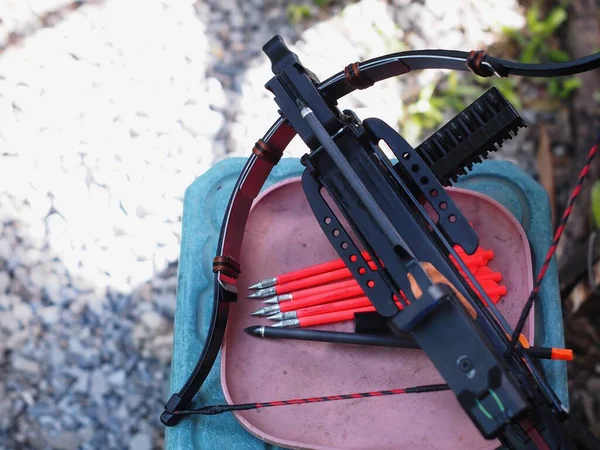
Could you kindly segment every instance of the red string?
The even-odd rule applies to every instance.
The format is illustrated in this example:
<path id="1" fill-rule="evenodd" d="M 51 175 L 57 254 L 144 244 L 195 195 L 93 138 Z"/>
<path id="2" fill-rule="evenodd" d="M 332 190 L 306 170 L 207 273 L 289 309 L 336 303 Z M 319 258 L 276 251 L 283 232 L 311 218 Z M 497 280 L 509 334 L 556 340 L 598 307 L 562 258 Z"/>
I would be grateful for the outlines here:
<path id="1" fill-rule="evenodd" d="M 377 397 L 393 395 L 410 394 L 427 393 L 443 391 L 451 389 L 447 384 L 436 384 L 434 385 L 423 385 L 404 388 L 357 393 L 332 395 L 332 396 L 300 398 L 267 402 L 226 405 L 211 405 L 196 409 L 175 411 L 171 413 L 178 415 L 192 415 L 196 414 L 205 415 L 213 415 L 227 412 L 258 409 L 281 406 L 335 401 Z"/>
<path id="2" fill-rule="evenodd" d="M 541 284 L 557 248 L 557 246 L 564 231 L 568 219 L 572 212 L 575 201 L 580 193 L 582 185 L 588 173 L 592 162 L 598 148 L 598 140 L 595 145 L 590 149 L 587 155 L 584 166 L 579 175 L 577 183 L 571 194 L 565 210 L 562 216 L 561 221 L 556 231 L 551 245 L 548 251 L 542 267 L 537 276 L 532 290 L 519 318 L 517 325 L 513 333 L 511 342 L 507 354 L 512 351 L 518 342 L 518 338 L 521 333 L 532 306 L 533 302 L 539 291 Z"/>

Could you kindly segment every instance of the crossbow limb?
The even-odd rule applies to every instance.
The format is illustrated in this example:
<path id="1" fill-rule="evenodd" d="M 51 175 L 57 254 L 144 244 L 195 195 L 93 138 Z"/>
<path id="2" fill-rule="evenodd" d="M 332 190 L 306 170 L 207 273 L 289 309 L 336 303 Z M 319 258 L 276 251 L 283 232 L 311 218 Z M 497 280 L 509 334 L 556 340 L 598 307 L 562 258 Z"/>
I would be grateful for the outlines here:
<path id="1" fill-rule="evenodd" d="M 276 36 L 262 48 L 271 60 L 274 76 L 265 86 L 274 93 L 280 109 L 280 117 L 256 144 L 237 181 L 226 209 L 213 265 L 215 302 L 206 342 L 195 369 L 183 387 L 168 400 L 160 421 L 167 426 L 175 426 L 183 416 L 176 411 L 189 410 L 193 399 L 211 370 L 224 336 L 230 303 L 237 301 L 237 281 L 242 238 L 252 203 L 293 137 L 298 133 L 311 151 L 300 160 L 306 168 L 302 181 L 307 198 L 322 228 L 380 314 L 387 319 L 391 330 L 410 331 L 447 381 L 471 419 L 486 438 L 497 437 L 516 448 L 572 448 L 562 429 L 548 430 L 539 424 L 559 424 L 568 413 L 526 353 L 518 345 L 511 354 L 511 329 L 454 251 L 453 245 L 461 245 L 468 254 L 477 248 L 477 236 L 443 189 L 458 174 L 435 165 L 434 150 L 414 148 L 379 118 L 361 121 L 350 111 L 338 111 L 337 100 L 357 89 L 365 89 L 384 79 L 421 69 L 445 69 L 470 71 L 479 76 L 509 76 L 546 77 L 571 75 L 600 67 L 600 53 L 560 64 L 524 64 L 491 57 L 480 51 L 467 52 L 436 50 L 401 52 L 350 65 L 321 83 Z M 358 268 L 366 265 L 358 248 L 322 197 L 322 187 L 326 190 L 379 268 L 364 277 Z M 456 351 L 450 344 L 440 350 L 441 321 L 457 330 L 471 343 L 454 364 L 448 364 L 449 355 Z M 456 294 L 445 283 L 433 283 L 422 268 L 421 261 L 429 261 L 466 298 L 475 314 L 462 305 Z M 492 92 L 486 100 L 499 107 L 510 120 L 517 120 L 499 95 Z M 376 144 L 383 139 L 397 155 L 398 163 L 393 166 Z M 407 294 L 410 304 L 399 310 L 391 297 L 400 289 Z M 424 197 L 441 217 L 436 224 L 425 210 L 418 196 Z M 476 291 L 460 278 L 448 255 L 454 256 Z M 422 294 L 418 301 L 410 294 L 409 274 L 416 281 Z M 476 160 L 462 159 L 467 168 L 486 155 L 477 155 Z M 479 376 L 473 365 L 486 368 L 486 377 Z M 370 220 L 359 220 L 360 212 L 366 209 Z M 516 443 L 528 439 L 532 447 L 519 447 Z M 490 307 L 485 307 L 476 297 L 477 292 Z M 509 122 L 514 129 L 525 124 Z M 405 241 L 407 234 L 411 237 L 409 246 Z"/>

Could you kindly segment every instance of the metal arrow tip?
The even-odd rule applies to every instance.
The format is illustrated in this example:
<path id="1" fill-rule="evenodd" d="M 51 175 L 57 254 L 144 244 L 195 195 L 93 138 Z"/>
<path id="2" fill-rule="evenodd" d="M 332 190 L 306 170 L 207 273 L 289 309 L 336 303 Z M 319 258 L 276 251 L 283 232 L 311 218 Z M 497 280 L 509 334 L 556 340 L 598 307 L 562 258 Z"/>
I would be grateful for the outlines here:
<path id="1" fill-rule="evenodd" d="M 270 287 L 274 286 L 277 282 L 277 278 L 272 278 L 268 279 L 262 280 L 255 284 L 249 287 L 249 289 L 261 289 Z"/>
<path id="2" fill-rule="evenodd" d="M 289 294 L 285 294 L 277 295 L 266 300 L 262 303 L 268 304 L 283 303 L 281 302 L 289 301 L 293 299 L 293 294 L 291 293 L 287 293 Z"/>
<path id="3" fill-rule="evenodd" d="M 250 314 L 253 316 L 267 316 L 275 313 L 279 313 L 280 312 L 279 305 L 274 305 L 270 306 L 264 307 Z"/>
<path id="4" fill-rule="evenodd" d="M 297 319 L 297 312 L 295 311 L 289 311 L 287 312 L 281 312 L 277 314 L 268 317 L 269 320 L 282 320 L 284 321 L 290 319 Z"/>
<path id="5" fill-rule="evenodd" d="M 260 289 L 264 286 L 262 286 L 262 282 L 263 281 L 259 282 L 253 285 L 249 286 L 248 290 L 249 289 Z"/>
<path id="6" fill-rule="evenodd" d="M 261 289 L 253 293 L 248 295 L 248 298 L 262 298 L 272 296 L 277 294 L 275 288 L 273 287 L 269 287 L 271 288 Z"/>
<path id="7" fill-rule="evenodd" d="M 274 327 L 296 327 L 300 326 L 300 321 L 297 319 L 290 319 L 286 320 L 283 320 L 271 326 Z"/>

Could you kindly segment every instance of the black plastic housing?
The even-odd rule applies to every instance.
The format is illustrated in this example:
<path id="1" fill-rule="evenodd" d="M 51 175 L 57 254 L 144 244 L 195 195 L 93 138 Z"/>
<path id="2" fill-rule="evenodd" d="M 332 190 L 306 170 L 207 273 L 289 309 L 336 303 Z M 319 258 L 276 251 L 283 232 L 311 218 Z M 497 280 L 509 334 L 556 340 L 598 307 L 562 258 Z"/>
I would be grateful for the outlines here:
<path id="1" fill-rule="evenodd" d="M 448 186 L 460 176 L 471 170 L 474 164 L 481 162 L 487 157 L 488 153 L 497 150 L 505 140 L 510 140 L 517 133 L 520 128 L 528 126 L 497 88 L 493 87 L 485 93 L 415 149 L 427 164 L 438 179 L 443 185 Z"/>

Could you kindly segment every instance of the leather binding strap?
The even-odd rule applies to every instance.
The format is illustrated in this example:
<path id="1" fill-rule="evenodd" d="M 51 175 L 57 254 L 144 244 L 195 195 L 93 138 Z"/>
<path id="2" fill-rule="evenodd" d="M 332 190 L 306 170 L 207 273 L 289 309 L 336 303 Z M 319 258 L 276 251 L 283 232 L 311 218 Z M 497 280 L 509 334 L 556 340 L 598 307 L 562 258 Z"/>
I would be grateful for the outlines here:
<path id="1" fill-rule="evenodd" d="M 252 151 L 257 157 L 262 159 L 274 165 L 278 163 L 282 155 L 282 151 L 273 146 L 266 142 L 262 139 L 259 139 L 256 143 L 252 150 Z"/>
<path id="2" fill-rule="evenodd" d="M 213 261 L 213 273 L 221 272 L 231 278 L 237 279 L 241 272 L 240 268 L 240 264 L 233 258 L 227 255 L 215 257 Z"/>
<path id="3" fill-rule="evenodd" d="M 347 81 L 351 84 L 357 89 L 361 90 L 373 86 L 375 82 L 365 73 L 361 73 L 360 69 L 359 62 L 354 63 L 350 64 L 344 69 L 344 74 Z"/>
<path id="4" fill-rule="evenodd" d="M 277 164 L 284 150 L 296 133 L 281 116 L 256 144 L 235 185 L 225 213 L 217 248 L 217 257 L 214 262 L 214 307 L 206 342 L 194 370 L 181 389 L 170 398 L 160 419 L 165 426 L 175 426 L 183 416 L 172 413 L 178 410 L 189 409 L 193 399 L 212 368 L 224 337 L 230 303 L 237 301 L 237 277 L 241 270 L 239 264 L 242 239 L 252 203 L 264 184 L 272 168 Z M 532 77 L 551 77 L 571 75 L 591 70 L 600 67 L 600 53 L 561 63 L 537 64 L 526 64 L 494 58 L 480 51 L 467 52 L 443 50 L 424 50 L 396 53 L 349 65 L 342 71 L 320 83 L 318 89 L 328 101 L 333 102 L 357 89 L 364 89 L 382 80 L 420 69 L 445 69 L 463 71 L 471 71 L 477 75 L 486 77 L 492 74 L 502 77 L 513 75 Z"/>
<path id="5" fill-rule="evenodd" d="M 469 54 L 466 61 L 466 65 L 469 70 L 475 74 L 484 77 L 490 77 L 494 75 L 494 71 L 488 66 L 482 66 L 481 64 L 486 54 L 484 51 L 478 51 L 472 50 Z"/>

